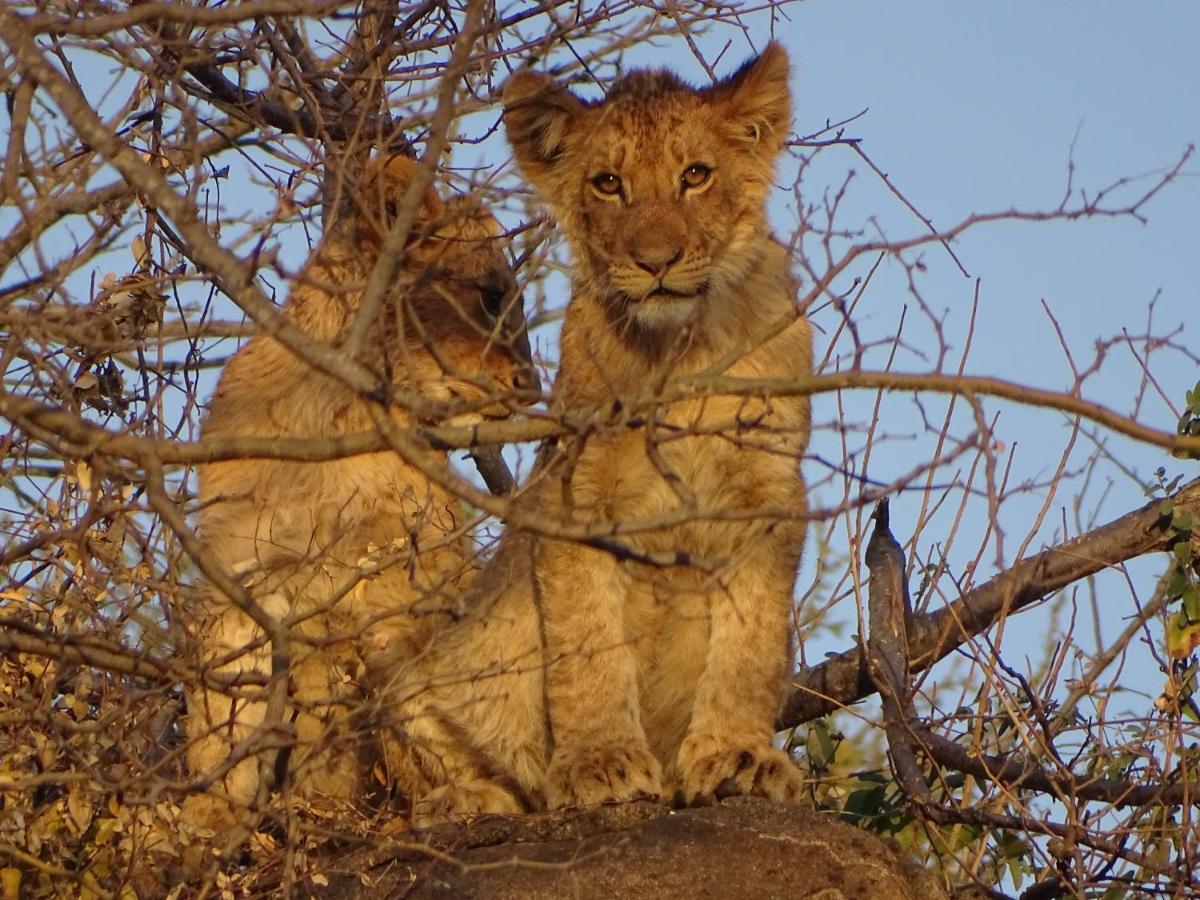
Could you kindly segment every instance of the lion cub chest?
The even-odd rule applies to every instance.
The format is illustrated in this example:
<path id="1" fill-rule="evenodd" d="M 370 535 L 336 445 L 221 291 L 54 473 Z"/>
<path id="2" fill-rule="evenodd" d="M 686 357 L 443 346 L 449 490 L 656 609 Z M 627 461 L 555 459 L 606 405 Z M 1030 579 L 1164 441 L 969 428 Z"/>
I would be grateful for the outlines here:
<path id="1" fill-rule="evenodd" d="M 727 403 L 710 400 L 681 402 L 664 407 L 652 426 L 592 435 L 579 455 L 561 460 L 564 476 L 550 478 L 553 493 L 562 484 L 560 500 L 565 518 L 579 522 L 611 522 L 623 525 L 622 541 L 641 551 L 675 553 L 714 558 L 726 556 L 738 543 L 745 512 L 788 499 L 800 487 L 796 445 L 800 440 L 780 405 L 767 408 L 761 403 Z"/>

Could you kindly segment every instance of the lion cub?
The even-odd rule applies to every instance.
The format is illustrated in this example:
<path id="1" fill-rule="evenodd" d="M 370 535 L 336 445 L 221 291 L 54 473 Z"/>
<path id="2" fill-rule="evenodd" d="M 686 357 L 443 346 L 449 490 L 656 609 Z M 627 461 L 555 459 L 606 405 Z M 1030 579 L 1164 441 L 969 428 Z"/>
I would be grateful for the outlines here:
<path id="1" fill-rule="evenodd" d="M 291 642 L 289 722 L 294 724 L 296 747 L 290 758 L 292 786 L 303 794 L 355 800 L 367 790 L 349 715 L 364 675 L 369 677 L 383 655 L 390 661 L 415 654 L 456 607 L 471 576 L 474 553 L 463 512 L 450 493 L 393 452 L 377 452 L 319 462 L 246 458 L 203 465 L 199 471 L 200 531 L 204 549 L 225 571 L 242 580 L 264 611 L 287 624 Z M 443 202 L 432 187 L 422 199 L 397 278 L 365 340 L 360 361 L 391 380 L 394 397 L 443 401 L 448 415 L 469 419 L 508 415 L 515 398 L 537 392 L 520 298 L 496 221 L 480 206 L 465 200 Z M 268 334 L 249 341 L 226 365 L 202 430 L 205 439 L 284 436 L 323 439 L 372 428 L 368 399 L 305 363 Z M 363 290 L 416 167 L 411 159 L 397 156 L 372 161 L 353 193 L 358 207 L 335 224 L 297 277 L 284 312 L 309 335 L 336 348 L 357 312 Z M 192 776 L 212 779 L 209 795 L 189 798 L 184 814 L 193 821 L 219 827 L 256 799 L 261 754 L 276 758 L 280 735 L 256 733 L 265 712 L 264 690 L 244 687 L 233 694 L 196 690 L 188 696 L 188 761 Z M 250 618 L 211 585 L 202 585 L 194 627 L 205 663 L 218 673 L 271 673 L 270 646 Z M 394 404 L 390 413 L 399 424 L 411 424 L 413 415 Z M 446 454 L 428 450 L 429 462 L 445 466 Z"/>
<path id="2" fill-rule="evenodd" d="M 811 371 L 811 329 L 796 307 L 787 250 L 770 236 L 764 208 L 775 160 L 790 129 L 788 62 L 783 48 L 774 44 L 728 79 L 697 90 L 667 72 L 638 70 L 616 82 L 602 101 L 587 103 L 539 74 L 519 72 L 506 84 L 504 121 L 518 164 L 561 222 L 573 255 L 573 294 L 566 315 L 552 408 L 595 423 L 578 438 L 545 452 L 520 504 L 546 524 L 547 534 L 510 532 L 473 591 L 474 616 L 434 638 L 430 650 L 396 681 L 393 711 L 408 747 L 392 761 L 415 794 L 419 823 L 445 815 L 589 804 L 673 793 L 690 804 L 737 792 L 794 801 L 802 792 L 803 777 L 786 754 L 773 746 L 774 722 L 790 664 L 789 619 L 805 528 L 806 500 L 798 465 L 810 435 L 809 403 L 805 397 L 736 396 L 693 389 L 683 399 L 659 400 L 681 380 L 789 377 Z M 590 542 L 554 539 L 555 527 L 590 528 Z"/>

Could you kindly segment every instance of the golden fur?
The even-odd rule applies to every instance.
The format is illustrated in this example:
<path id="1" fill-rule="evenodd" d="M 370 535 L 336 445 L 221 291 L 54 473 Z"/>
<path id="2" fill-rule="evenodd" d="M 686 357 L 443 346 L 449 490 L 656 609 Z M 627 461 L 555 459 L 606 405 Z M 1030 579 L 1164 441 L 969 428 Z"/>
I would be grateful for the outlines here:
<path id="1" fill-rule="evenodd" d="M 365 793 L 363 758 L 348 714 L 380 660 L 414 655 L 449 617 L 472 575 L 473 552 L 460 506 L 449 493 L 389 451 L 320 462 L 248 459 L 207 464 L 199 470 L 200 530 L 204 548 L 225 571 L 242 580 L 265 612 L 288 623 L 291 637 L 290 698 L 297 745 L 290 758 L 292 789 L 350 801 Z M 430 188 L 416 216 L 396 281 L 369 331 L 359 360 L 391 381 L 394 397 L 444 401 L 446 415 L 457 419 L 507 415 L 518 392 L 536 388 L 519 295 L 494 218 L 470 201 L 443 201 Z M 202 431 L 206 439 L 279 436 L 325 438 L 371 428 L 369 402 L 342 383 L 315 370 L 267 334 L 251 339 L 225 366 Z M 415 168 L 411 159 L 374 160 L 355 192 L 357 207 L 334 226 L 298 275 L 284 311 L 307 334 L 336 348 L 357 311 L 362 292 Z M 184 811 L 194 821 L 216 825 L 253 802 L 259 787 L 258 758 L 279 748 L 278 736 L 256 733 L 266 704 L 207 690 L 189 694 L 188 761 L 193 776 L 213 779 L 209 795 L 190 798 Z M 270 673 L 270 649 L 249 617 L 210 584 L 201 587 L 194 629 L 206 663 L 221 673 Z M 246 741 L 258 741 L 257 752 L 238 762 L 228 757 Z M 391 416 L 403 425 L 413 416 L 395 404 Z M 429 451 L 431 462 L 445 464 L 445 453 Z"/>
<path id="2" fill-rule="evenodd" d="M 811 371 L 811 328 L 797 310 L 787 250 L 770 236 L 764 209 L 776 157 L 791 126 L 787 57 L 777 44 L 730 78 L 705 89 L 692 89 L 667 72 L 639 70 L 616 82 L 602 102 L 586 103 L 540 74 L 513 75 L 504 92 L 506 126 L 518 164 L 559 220 L 573 252 L 573 283 L 552 407 L 577 419 L 590 413 L 598 427 L 545 453 L 520 504 L 547 523 L 611 529 L 624 552 L 512 531 L 472 591 L 472 617 L 435 637 L 430 650 L 398 676 L 390 702 L 402 741 L 390 761 L 415 796 L 418 822 L 448 815 L 579 805 L 672 793 L 688 804 L 735 792 L 793 801 L 801 795 L 803 777 L 787 755 L 773 746 L 774 723 L 790 661 L 790 610 L 804 535 L 805 491 L 798 468 L 810 431 L 808 399 L 716 396 L 642 406 L 643 427 L 601 424 L 680 378 L 710 374 L 747 378 L 787 377 Z"/>

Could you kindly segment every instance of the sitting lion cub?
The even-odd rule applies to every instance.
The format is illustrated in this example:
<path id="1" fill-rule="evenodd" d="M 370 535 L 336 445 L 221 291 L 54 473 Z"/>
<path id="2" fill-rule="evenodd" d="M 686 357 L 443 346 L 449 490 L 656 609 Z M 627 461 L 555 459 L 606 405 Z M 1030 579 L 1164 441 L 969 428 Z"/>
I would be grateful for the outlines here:
<path id="1" fill-rule="evenodd" d="M 242 581 L 263 611 L 286 624 L 290 635 L 290 707 L 283 724 L 294 727 L 296 748 L 289 757 L 293 790 L 355 800 L 365 792 L 357 737 L 350 732 L 349 705 L 380 657 L 413 656 L 458 605 L 473 568 L 467 517 L 449 492 L 390 450 L 317 462 L 243 458 L 200 467 L 200 531 L 204 549 L 227 572 Z M 442 200 L 431 187 L 419 207 L 396 279 L 369 330 L 359 359 L 394 385 L 393 397 L 441 401 L 458 419 L 507 415 L 516 393 L 536 389 L 521 302 L 496 221 L 476 203 Z M 204 438 L 285 437 L 324 439 L 372 428 L 368 399 L 301 360 L 270 335 L 256 336 L 231 359 L 222 375 L 203 428 Z M 304 332 L 336 349 L 358 310 L 363 290 L 416 167 L 412 159 L 398 156 L 373 161 L 353 192 L 357 208 L 335 224 L 299 274 L 284 311 Z M 192 777 L 210 780 L 209 794 L 189 798 L 184 815 L 198 824 L 221 826 L 254 801 L 259 788 L 259 759 L 266 753 L 274 763 L 281 735 L 256 733 L 265 713 L 264 688 L 241 687 L 233 694 L 195 690 L 188 697 L 188 759 Z M 250 618 L 212 585 L 203 585 L 194 626 L 205 664 L 220 674 L 271 672 L 270 646 Z M 401 424 L 411 424 L 412 415 L 393 404 L 392 417 Z M 445 466 L 446 453 L 427 450 L 428 463 Z"/>
<path id="2" fill-rule="evenodd" d="M 788 62 L 783 48 L 775 44 L 728 79 L 696 90 L 665 71 L 637 71 L 616 82 L 602 101 L 587 103 L 539 74 L 519 72 L 506 85 L 504 119 L 518 164 L 560 221 L 573 253 L 573 295 L 566 314 L 553 408 L 594 426 L 544 455 L 521 501 L 524 519 L 544 522 L 544 533 L 511 531 L 473 590 L 473 617 L 436 636 L 429 652 L 396 679 L 393 710 L 403 745 L 392 753 L 393 766 L 415 795 L 416 819 L 423 824 L 446 815 L 590 804 L 671 793 L 690 804 L 737 792 L 793 801 L 802 794 L 802 773 L 773 742 L 774 722 L 790 664 L 789 619 L 805 527 L 805 492 L 798 465 L 810 435 L 809 403 L 804 396 L 768 397 L 675 389 L 680 380 L 782 378 L 811 372 L 811 328 L 797 310 L 787 250 L 770 236 L 764 209 L 776 158 L 790 129 Z M 555 539 L 565 527 L 586 540 Z"/>

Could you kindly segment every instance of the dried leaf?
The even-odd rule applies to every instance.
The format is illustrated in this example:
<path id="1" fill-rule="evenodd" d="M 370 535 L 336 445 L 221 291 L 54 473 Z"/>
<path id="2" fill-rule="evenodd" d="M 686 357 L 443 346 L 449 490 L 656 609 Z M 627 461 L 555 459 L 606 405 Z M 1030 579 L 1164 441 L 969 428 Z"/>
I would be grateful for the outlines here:
<path id="1" fill-rule="evenodd" d="M 1169 616 L 1166 627 L 1166 647 L 1169 656 L 1174 659 L 1183 659 L 1189 656 L 1200 644 L 1200 622 L 1191 622 L 1183 611 L 1179 611 Z"/>
<path id="2" fill-rule="evenodd" d="M 67 796 L 67 807 L 69 815 L 69 823 L 75 826 L 78 834 L 82 834 L 89 826 L 93 817 L 94 807 L 91 801 L 82 788 L 72 784 Z"/>

